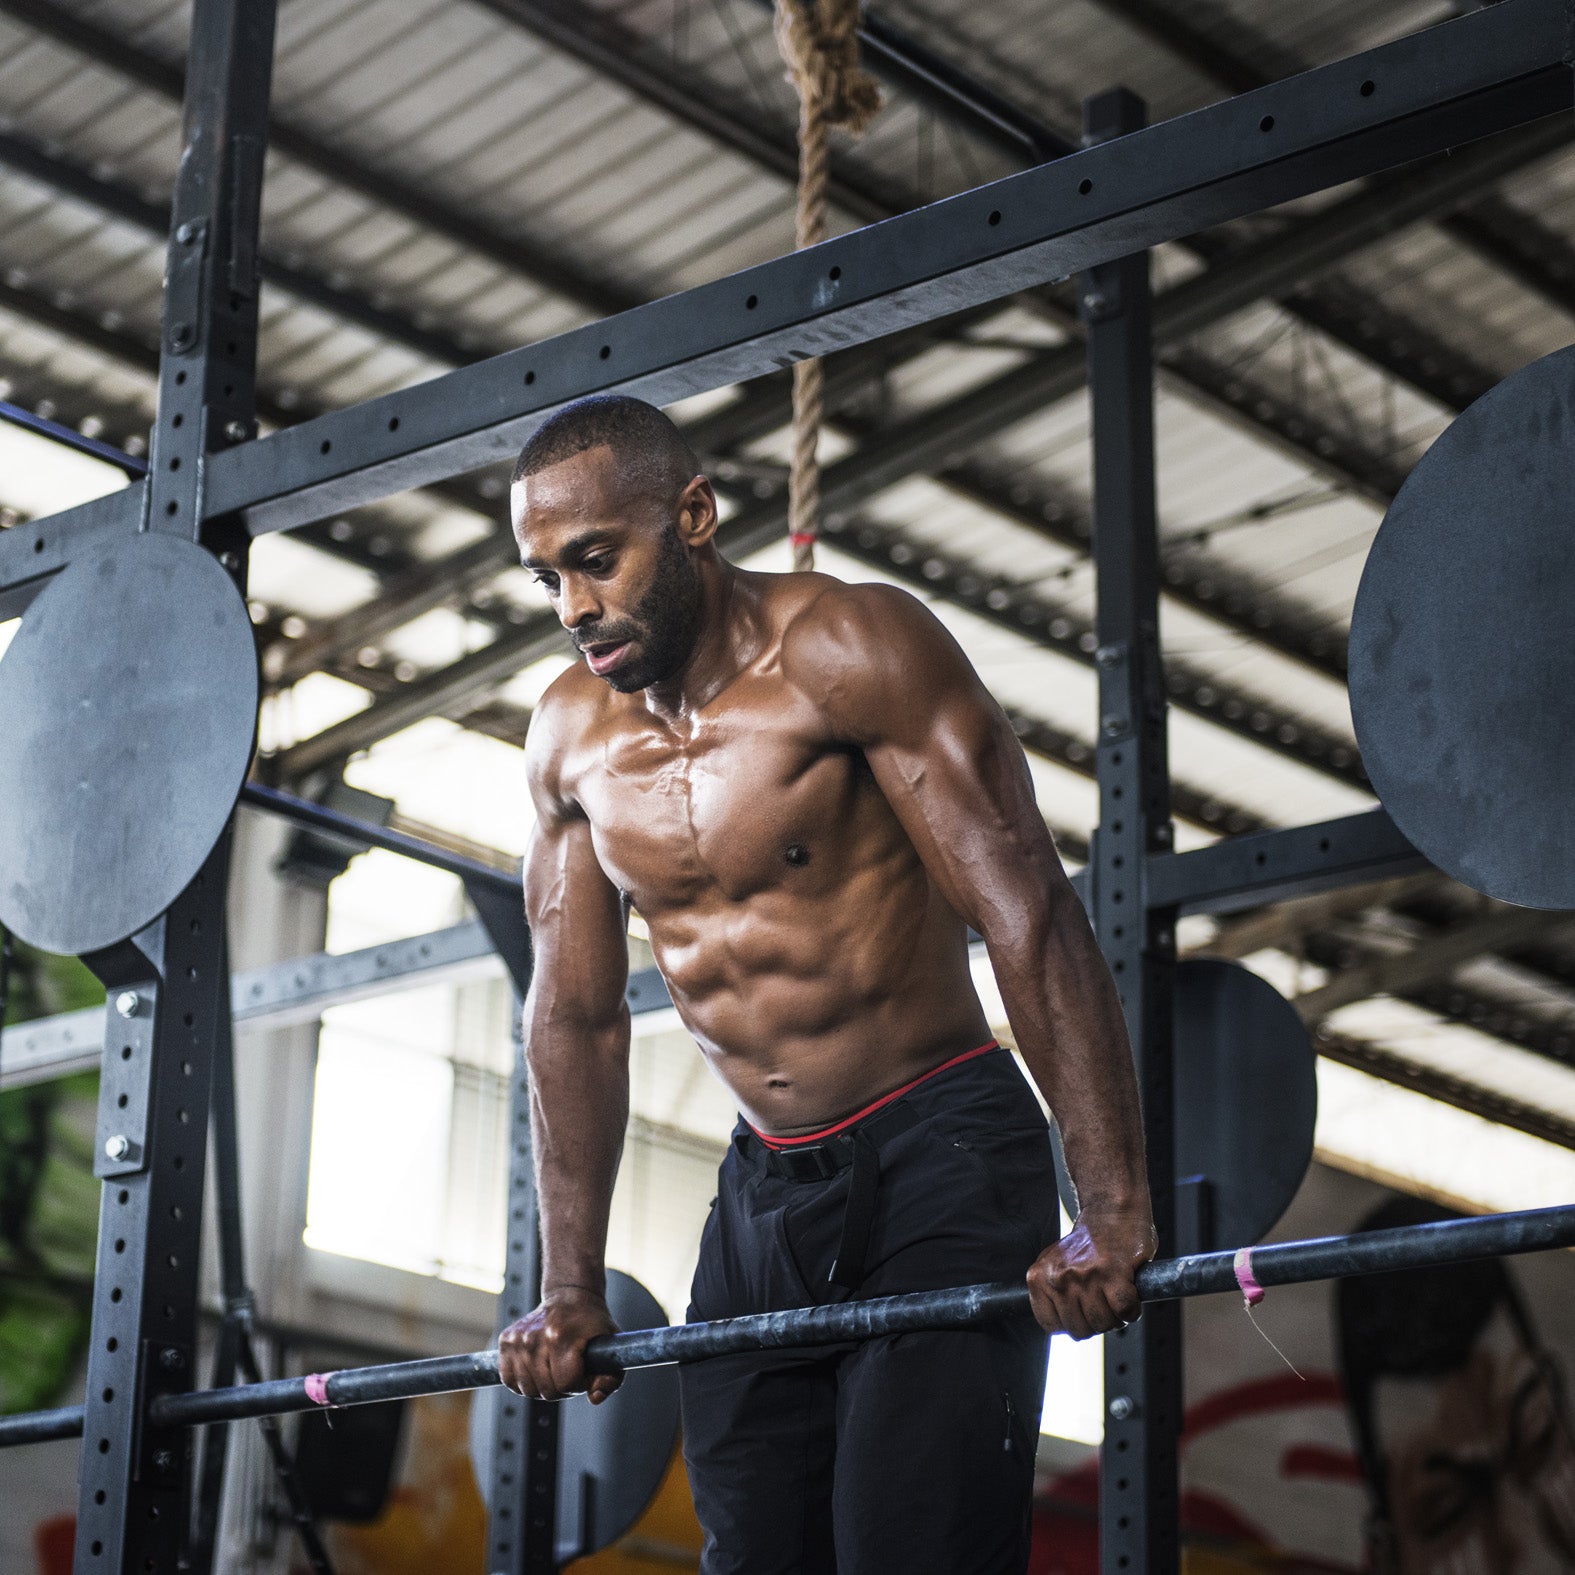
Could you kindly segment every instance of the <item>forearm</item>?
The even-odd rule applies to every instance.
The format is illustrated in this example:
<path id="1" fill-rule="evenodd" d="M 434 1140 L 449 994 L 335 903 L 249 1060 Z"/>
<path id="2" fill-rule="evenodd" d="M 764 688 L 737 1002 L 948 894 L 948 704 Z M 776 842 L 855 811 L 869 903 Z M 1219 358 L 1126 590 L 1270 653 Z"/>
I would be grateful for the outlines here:
<path id="1" fill-rule="evenodd" d="M 628 1118 L 630 1025 L 626 1008 L 605 1022 L 587 1022 L 551 1012 L 534 1003 L 526 1012 L 526 1051 L 531 1080 L 531 1125 L 542 1244 L 542 1295 L 575 1287 L 601 1296 L 605 1291 L 605 1250 L 611 1199 Z"/>
<path id="2" fill-rule="evenodd" d="M 996 938 L 986 934 L 992 963 L 1019 1051 L 1057 1120 L 1065 1158 L 1083 1215 L 1150 1210 L 1140 1103 L 1128 1036 L 1116 987 L 1079 903 L 1070 894 L 1048 912 L 1021 917 Z"/>

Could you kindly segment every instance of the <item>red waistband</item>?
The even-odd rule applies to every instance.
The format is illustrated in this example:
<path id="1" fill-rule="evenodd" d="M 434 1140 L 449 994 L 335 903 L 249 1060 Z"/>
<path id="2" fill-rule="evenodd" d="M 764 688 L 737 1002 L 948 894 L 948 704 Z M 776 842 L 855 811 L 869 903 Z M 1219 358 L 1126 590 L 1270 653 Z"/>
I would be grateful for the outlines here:
<path id="1" fill-rule="evenodd" d="M 778 1150 L 822 1141 L 855 1124 L 939 1074 L 999 1047 L 998 1041 L 993 1040 L 954 1057 L 880 1098 L 843 1120 L 813 1133 L 787 1138 L 768 1135 L 750 1125 L 750 1129 L 767 1147 Z"/>

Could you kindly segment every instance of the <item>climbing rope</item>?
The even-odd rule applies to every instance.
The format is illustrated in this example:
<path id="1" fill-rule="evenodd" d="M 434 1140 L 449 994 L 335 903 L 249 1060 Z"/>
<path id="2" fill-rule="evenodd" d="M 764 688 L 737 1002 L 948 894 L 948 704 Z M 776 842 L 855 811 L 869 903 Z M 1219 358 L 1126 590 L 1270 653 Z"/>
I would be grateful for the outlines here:
<path id="1" fill-rule="evenodd" d="M 858 0 L 775 0 L 775 37 L 800 103 L 796 245 L 800 250 L 824 240 L 829 172 L 829 132 L 838 126 L 855 135 L 863 131 L 881 106 L 880 88 L 860 64 L 857 34 L 860 18 Z M 789 486 L 789 520 L 794 569 L 812 569 L 820 516 L 818 442 L 824 409 L 822 364 L 818 358 L 796 362 L 793 374 L 793 442 Z"/>

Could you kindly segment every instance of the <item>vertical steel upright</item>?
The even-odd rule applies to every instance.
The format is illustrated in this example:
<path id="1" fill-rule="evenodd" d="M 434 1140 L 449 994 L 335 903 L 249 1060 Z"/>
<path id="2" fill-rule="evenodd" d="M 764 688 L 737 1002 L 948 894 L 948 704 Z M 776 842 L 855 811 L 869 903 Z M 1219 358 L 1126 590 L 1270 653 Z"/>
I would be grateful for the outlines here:
<path id="1" fill-rule="evenodd" d="M 1098 939 L 1116 981 L 1134 1051 L 1147 1131 L 1147 1165 L 1162 1253 L 1172 1249 L 1175 1227 L 1172 1056 L 1174 915 L 1147 907 L 1144 873 L 1147 857 L 1171 849 L 1165 690 L 1159 644 L 1151 306 L 1148 254 L 1144 253 L 1097 267 L 1079 278 L 1080 311 L 1087 328 L 1093 451 L 1093 501 L 1099 719 L 1097 757 L 1101 817 L 1090 861 L 1091 911 Z M 1174 1575 L 1179 1568 L 1177 1450 L 1181 1405 L 1180 1304 L 1153 1305 L 1127 1331 L 1105 1337 L 1106 1431 L 1101 1460 L 1101 1568 L 1104 1575 Z M 1140 129 L 1146 106 L 1134 94 L 1120 89 L 1089 99 L 1084 106 L 1084 142 L 1097 143 Z"/>
<path id="2" fill-rule="evenodd" d="M 229 832 L 164 917 L 124 944 L 86 959 L 107 985 L 108 1019 L 98 1121 L 96 1173 L 103 1179 L 74 1567 L 77 1575 L 171 1575 L 183 1565 L 189 1532 L 191 1433 L 144 1428 L 141 1421 L 152 1395 L 192 1386 L 197 1332 L 197 1285 L 213 1047 L 228 989 L 223 940 Z M 231 522 L 204 518 L 205 456 L 252 435 L 257 311 L 257 236 L 273 44 L 274 0 L 194 0 L 181 158 L 172 207 L 157 414 L 140 529 L 182 533 L 214 551 L 244 590 L 246 534 Z"/>
<path id="3" fill-rule="evenodd" d="M 557 1568 L 558 1439 L 561 1410 L 556 1403 L 526 1400 L 506 1391 L 498 1398 L 493 1418 L 491 1481 L 485 1485 L 488 1506 L 487 1575 L 555 1575 Z M 497 1333 L 527 1314 L 540 1300 L 541 1267 L 538 1204 L 534 1180 L 530 1119 L 531 1091 L 523 1037 L 523 1007 L 532 978 L 533 954 L 529 931 L 518 895 L 504 896 L 495 889 L 470 882 L 466 892 L 508 971 L 515 990 L 513 1062 L 509 1105 L 507 1221 L 504 1286 L 498 1302 Z"/>

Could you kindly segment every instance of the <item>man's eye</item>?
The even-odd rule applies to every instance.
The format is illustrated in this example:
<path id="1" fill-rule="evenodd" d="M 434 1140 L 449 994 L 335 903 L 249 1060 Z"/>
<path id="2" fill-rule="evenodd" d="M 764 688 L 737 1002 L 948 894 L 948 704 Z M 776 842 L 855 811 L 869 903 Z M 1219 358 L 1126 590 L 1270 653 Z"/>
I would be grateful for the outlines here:
<path id="1" fill-rule="evenodd" d="M 537 573 L 533 577 L 534 581 L 545 588 L 549 593 L 557 588 L 557 575 Z"/>
<path id="2" fill-rule="evenodd" d="M 584 560 L 583 566 L 587 572 L 594 574 L 600 574 L 607 571 L 611 562 L 610 558 L 603 556 L 597 556 Z"/>

